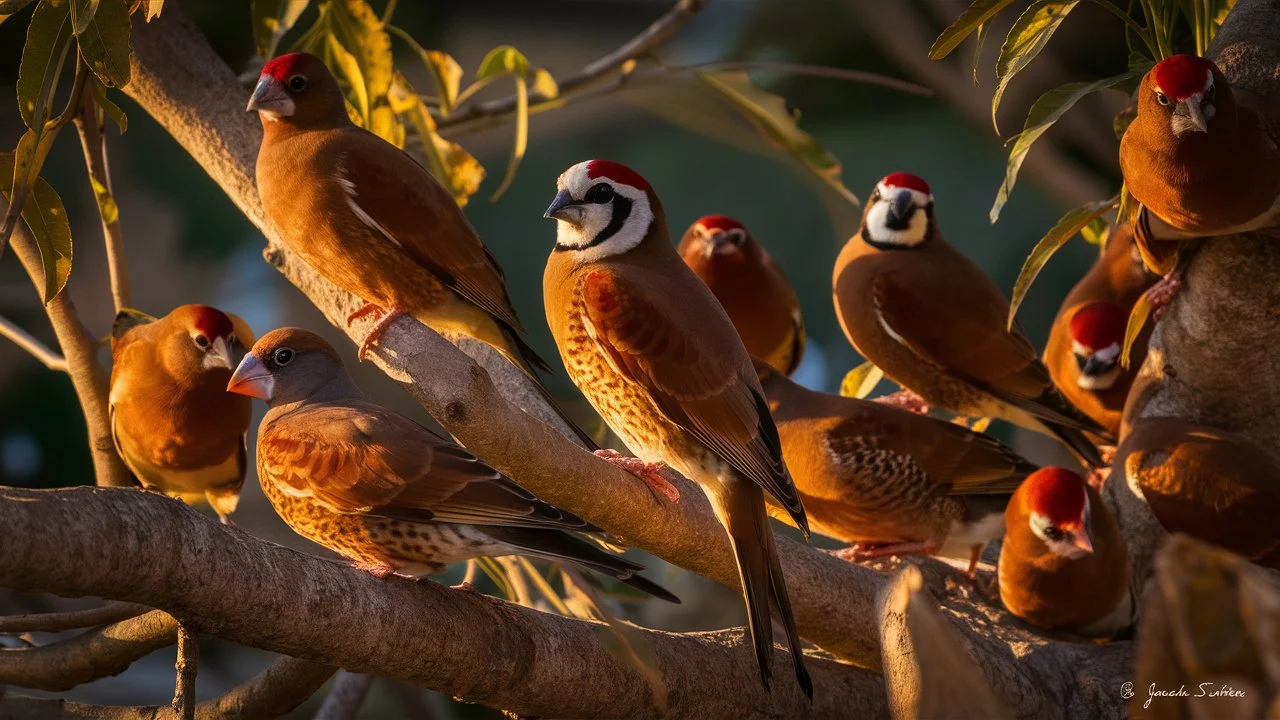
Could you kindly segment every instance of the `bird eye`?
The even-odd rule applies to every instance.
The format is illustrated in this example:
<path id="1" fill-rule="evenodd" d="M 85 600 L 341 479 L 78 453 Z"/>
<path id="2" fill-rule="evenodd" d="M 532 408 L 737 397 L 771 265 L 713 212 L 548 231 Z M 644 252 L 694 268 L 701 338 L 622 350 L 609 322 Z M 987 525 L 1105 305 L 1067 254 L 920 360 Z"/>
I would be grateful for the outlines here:
<path id="1" fill-rule="evenodd" d="M 589 189 L 584 198 L 584 201 L 590 203 L 608 203 L 614 198 L 615 194 L 613 187 L 610 184 L 601 182 L 596 184 Z"/>
<path id="2" fill-rule="evenodd" d="M 207 349 L 210 345 L 210 341 L 205 335 L 201 334 L 194 335 L 194 341 L 197 346 L 202 349 Z"/>
<path id="3" fill-rule="evenodd" d="M 1156 93 L 1156 98 L 1160 105 L 1164 106 L 1168 106 L 1170 103 L 1169 97 L 1162 92 L 1158 91 Z"/>
<path id="4" fill-rule="evenodd" d="M 873 201 L 877 200 L 881 197 L 881 193 L 878 187 L 871 193 L 870 200 Z"/>
<path id="5" fill-rule="evenodd" d="M 1205 102 L 1213 101 L 1215 97 L 1216 93 L 1216 86 L 1211 83 L 1205 92 L 1204 97 Z"/>
<path id="6" fill-rule="evenodd" d="M 296 92 L 300 92 L 306 89 L 308 84 L 306 77 L 300 74 L 296 74 L 288 79 L 287 84 L 290 89 Z"/>
<path id="7" fill-rule="evenodd" d="M 1061 542 L 1066 540 L 1068 536 L 1066 532 L 1055 526 L 1049 526 L 1044 529 L 1044 534 L 1047 539 L 1054 542 Z"/>
<path id="8" fill-rule="evenodd" d="M 272 353 L 272 358 L 276 365 L 281 366 L 287 365 L 294 357 L 294 351 L 288 348 L 280 348 Z"/>

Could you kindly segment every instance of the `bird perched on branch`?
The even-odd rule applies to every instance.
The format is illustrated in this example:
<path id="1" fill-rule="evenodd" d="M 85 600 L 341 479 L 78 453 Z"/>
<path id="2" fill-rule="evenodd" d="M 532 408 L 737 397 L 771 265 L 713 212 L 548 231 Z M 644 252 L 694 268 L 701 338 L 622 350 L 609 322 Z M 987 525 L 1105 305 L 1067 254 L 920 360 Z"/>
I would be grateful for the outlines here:
<path id="1" fill-rule="evenodd" d="M 679 254 L 692 271 L 707 285 L 725 310 L 750 354 L 762 358 L 780 372 L 790 375 L 798 366 L 804 351 L 805 331 L 799 302 L 794 291 L 771 257 L 738 220 L 722 215 L 710 215 L 699 219 L 687 230 L 678 247 Z"/>
<path id="2" fill-rule="evenodd" d="M 833 274 L 833 298 L 840 325 L 856 350 L 898 384 L 932 404 L 967 416 L 999 418 L 1057 438 L 1088 464 L 1099 467 L 1103 461 L 1084 431 L 1105 433 L 1104 429 L 1070 404 L 1055 388 L 1047 370 L 1018 326 L 1008 329 L 1009 303 L 1004 295 L 980 268 L 946 242 L 936 224 L 932 191 L 919 176 L 896 172 L 882 179 L 869 197 L 859 232 L 850 239 L 838 257 Z"/>
<path id="3" fill-rule="evenodd" d="M 546 370 L 549 366 L 521 339 L 522 326 L 509 299 L 502 271 L 446 188 L 402 150 L 351 123 L 338 82 L 319 58 L 306 53 L 291 53 L 266 63 L 247 108 L 260 114 L 264 135 L 257 162 L 257 181 L 263 206 L 285 245 L 326 278 L 367 303 L 348 318 L 348 324 L 368 315 L 379 319 L 359 347 L 362 359 L 388 323 L 403 312 L 451 339 L 462 337 L 483 341 L 525 372 L 552 407 L 557 407 L 533 374 L 533 366 Z M 565 422 L 593 450 L 596 444 L 566 418 Z"/>
<path id="4" fill-rule="evenodd" d="M 1140 419 L 1117 450 L 1112 472 L 1143 498 L 1161 525 L 1171 533 L 1181 532 L 1225 548 L 1263 566 L 1280 570 L 1280 533 L 1276 528 L 1276 518 L 1280 516 L 1280 456 L 1239 434 L 1171 417 Z"/>
<path id="5" fill-rule="evenodd" d="M 1109 638 L 1134 625 L 1136 606 L 1125 545 L 1117 525 L 1098 493 L 1075 472 L 1050 466 L 1031 474 L 1014 494 L 1006 512 L 1006 531 L 997 567 L 1001 600 L 1012 613 L 1032 625 L 1050 630 L 1060 630 L 1091 638 Z"/>
<path id="6" fill-rule="evenodd" d="M 677 597 L 638 574 L 643 567 L 608 553 L 570 533 L 599 531 L 580 518 L 543 502 L 461 448 L 404 416 L 376 404 L 353 383 L 335 350 L 318 335 L 296 328 L 282 328 L 265 335 L 243 359 L 226 387 L 230 392 L 266 400 L 269 409 L 260 426 L 257 448 L 258 472 L 263 491 L 278 514 L 295 532 L 352 560 L 355 566 L 381 578 L 391 573 L 416 578 L 438 572 L 448 564 L 480 556 L 525 555 L 575 563 L 663 599 L 678 603 Z"/>
<path id="7" fill-rule="evenodd" d="M 668 497 L 679 496 L 655 471 L 664 462 L 701 486 L 731 540 L 746 602 L 750 629 L 763 684 L 770 686 L 772 649 L 771 599 L 787 632 L 797 680 L 811 699 L 813 686 L 806 670 L 766 505 L 769 498 L 783 506 L 797 526 L 807 533 L 805 513 L 783 460 L 779 438 L 750 359 L 728 316 L 707 287 L 686 267 L 672 245 L 659 197 L 637 172 L 614 162 L 595 160 L 571 166 L 557 180 L 557 193 L 545 215 L 557 221 L 557 239 L 544 274 L 544 299 L 547 318 L 570 376 L 607 423 L 639 460 L 627 467 Z"/>
<path id="8" fill-rule="evenodd" d="M 1113 437 L 1119 434 L 1122 411 L 1136 372 L 1145 355 L 1149 329 L 1136 339 L 1131 350 L 1129 369 L 1122 367 L 1121 356 L 1128 319 L 1135 303 L 1158 279 L 1146 270 L 1134 242 L 1131 228 L 1126 225 L 1113 230 L 1100 257 L 1065 298 L 1052 327 L 1044 354 L 1044 361 L 1059 391 L 1074 405 L 1106 429 Z"/>
<path id="9" fill-rule="evenodd" d="M 970 561 L 969 573 L 972 578 L 981 548 L 1003 532 L 1004 510 L 1015 487 L 1037 468 L 994 439 L 951 422 L 924 416 L 879 403 L 807 390 L 758 360 L 756 366 L 781 439 L 783 453 L 814 531 L 855 545 L 840 554 L 854 560 L 905 553 L 937 554 Z"/>
<path id="10" fill-rule="evenodd" d="M 158 320 L 136 310 L 122 310 L 115 319 L 111 341 L 113 361 L 109 393 L 109 412 L 114 445 L 124 463 L 144 488 L 181 498 L 191 504 L 206 499 L 224 524 L 235 510 L 247 468 L 246 435 L 250 420 L 250 401 L 224 390 L 237 361 L 255 338 L 242 319 L 208 306 L 191 304 L 178 307 Z"/>

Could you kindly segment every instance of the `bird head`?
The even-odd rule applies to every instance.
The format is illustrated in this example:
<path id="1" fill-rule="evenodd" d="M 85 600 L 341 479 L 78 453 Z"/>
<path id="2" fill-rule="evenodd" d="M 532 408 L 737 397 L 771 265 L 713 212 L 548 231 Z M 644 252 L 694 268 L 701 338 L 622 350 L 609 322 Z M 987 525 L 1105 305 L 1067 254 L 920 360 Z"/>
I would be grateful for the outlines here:
<path id="1" fill-rule="evenodd" d="M 319 57 L 300 52 L 280 56 L 268 62 L 263 68 L 246 109 L 259 112 L 265 123 L 285 121 L 292 125 L 305 126 L 349 122 L 342 92 L 335 78 Z"/>
<path id="2" fill-rule="evenodd" d="M 1230 91 L 1225 78 L 1212 61 L 1195 55 L 1179 54 L 1163 59 L 1144 77 L 1139 99 L 1139 118 L 1159 118 L 1166 122 L 1174 137 L 1180 138 L 1190 133 L 1209 133 L 1216 117 L 1223 117 L 1223 111 L 1233 109 Z"/>
<path id="3" fill-rule="evenodd" d="M 869 197 L 860 233 L 866 242 L 880 249 L 895 249 L 916 247 L 925 242 L 932 231 L 933 217 L 933 198 L 929 186 L 923 179 L 909 173 L 899 172 L 884 177 L 877 185 Z"/>
<path id="4" fill-rule="evenodd" d="M 1060 467 L 1045 467 L 1025 478 L 1018 492 L 1024 494 L 1029 517 L 1030 529 L 1054 554 L 1070 559 L 1077 559 L 1093 552 L 1088 497 L 1084 480 L 1076 473 Z"/>
<path id="5" fill-rule="evenodd" d="M 165 365 L 184 374 L 203 375 L 207 373 L 230 373 L 243 352 L 243 347 L 237 336 L 236 324 L 230 315 L 210 306 L 194 304 L 179 306 L 161 321 L 167 328 L 161 350 Z M 253 337 L 249 336 L 244 340 L 251 342 Z"/>
<path id="6" fill-rule="evenodd" d="M 693 260 L 699 260 L 703 263 L 708 264 L 723 260 L 751 260 L 759 257 L 760 249 L 742 224 L 736 219 L 722 215 L 708 215 L 697 220 L 687 231 L 679 244 L 678 251 L 687 263 Z"/>
<path id="7" fill-rule="evenodd" d="M 557 236 L 556 251 L 573 253 L 584 263 L 624 253 L 638 246 L 648 234 L 658 211 L 657 200 L 648 183 L 636 172 L 621 164 L 605 160 L 591 160 L 571 166 L 557 179 L 557 194 L 543 217 L 557 220 Z"/>
<path id="8" fill-rule="evenodd" d="M 1118 305 L 1106 302 L 1095 302 L 1084 306 L 1075 312 L 1071 318 L 1069 327 L 1073 354 L 1080 371 L 1077 383 L 1083 389 L 1096 391 L 1109 389 L 1123 372 L 1119 362 L 1128 320 L 1128 313 Z"/>
<path id="9" fill-rule="evenodd" d="M 340 357 L 331 345 L 318 335 L 298 328 L 281 328 L 264 335 L 243 358 L 227 385 L 227 391 L 261 399 L 273 406 L 315 398 L 322 390 L 335 387 L 334 380 L 343 381 L 336 386 L 344 389 L 351 382 Z"/>

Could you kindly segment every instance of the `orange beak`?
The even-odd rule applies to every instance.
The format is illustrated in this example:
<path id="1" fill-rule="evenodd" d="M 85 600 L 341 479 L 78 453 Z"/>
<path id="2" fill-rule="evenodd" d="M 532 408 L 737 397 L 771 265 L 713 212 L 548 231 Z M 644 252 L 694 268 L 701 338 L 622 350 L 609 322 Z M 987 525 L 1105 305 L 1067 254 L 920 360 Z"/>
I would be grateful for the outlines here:
<path id="1" fill-rule="evenodd" d="M 270 401 L 274 388 L 274 380 L 253 353 L 248 353 L 243 358 L 233 374 L 227 386 L 227 391 L 261 399 L 265 401 Z"/>

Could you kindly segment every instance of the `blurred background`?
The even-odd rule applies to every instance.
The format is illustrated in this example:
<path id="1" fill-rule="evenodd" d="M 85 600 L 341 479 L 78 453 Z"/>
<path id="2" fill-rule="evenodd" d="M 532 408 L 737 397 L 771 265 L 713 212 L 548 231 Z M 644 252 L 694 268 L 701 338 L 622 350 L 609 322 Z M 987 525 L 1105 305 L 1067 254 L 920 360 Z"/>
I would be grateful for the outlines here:
<path id="1" fill-rule="evenodd" d="M 1117 92 L 1087 97 L 1032 150 L 1011 201 L 995 226 L 987 215 L 1004 174 L 1007 152 L 992 126 L 990 107 L 995 51 L 1015 13 L 1004 12 L 991 29 L 974 84 L 972 38 L 943 63 L 927 59 L 928 45 L 969 4 L 967 0 L 715 0 L 658 52 L 663 62 L 685 64 L 723 60 L 774 60 L 872 71 L 926 85 L 935 92 L 929 98 L 837 80 L 756 71 L 752 77 L 802 113 L 801 126 L 841 160 L 845 185 L 863 199 L 881 176 L 900 170 L 922 175 L 935 191 L 937 221 L 948 240 L 979 263 L 1007 293 L 1028 251 L 1067 208 L 1112 196 L 1120 184 L 1111 118 L 1125 101 Z M 717 212 L 739 217 L 782 266 L 800 296 L 810 340 L 797 381 L 834 393 L 845 373 L 861 362 L 836 325 L 830 296 L 831 268 L 843 242 L 857 229 L 859 211 L 684 78 L 599 95 L 531 118 L 528 152 L 510 189 L 495 203 L 487 199 L 502 179 L 514 131 L 509 123 L 466 134 L 442 133 L 465 147 L 489 170 L 487 180 L 465 209 L 482 238 L 505 267 L 510 293 L 540 355 L 557 358 L 541 309 L 541 271 L 555 238 L 553 222 L 541 219 L 560 171 L 581 160 L 603 156 L 641 171 L 661 196 L 675 239 L 698 216 Z M 326 333 L 341 349 L 357 381 L 377 399 L 429 424 L 422 409 L 373 368 L 356 366 L 353 347 L 260 257 L 264 240 L 190 157 L 137 106 L 113 92 L 130 119 L 127 135 L 108 130 L 108 145 L 135 306 L 158 316 L 183 303 L 204 302 L 241 314 L 259 336 L 275 326 L 298 325 Z M 509 43 L 558 77 L 568 76 L 635 35 L 669 8 L 672 0 L 401 0 L 393 19 L 425 47 L 448 51 L 464 67 L 467 80 L 490 48 Z M 81 412 L 66 375 L 50 372 L 7 341 L 0 340 L 0 483 L 35 488 L 92 483 Z M 1050 47 L 1008 88 L 999 118 L 1004 139 L 1020 129 L 1027 109 L 1041 92 L 1066 82 L 1104 77 L 1126 63 L 1118 24 L 1087 4 L 1070 15 Z M 107 337 L 113 313 L 97 212 L 74 133 L 67 132 L 55 145 L 44 175 L 62 195 L 72 221 L 76 260 L 68 288 L 87 326 Z M 648 602 L 627 615 L 646 625 L 680 630 L 722 627 L 742 622 L 736 593 L 637 553 L 655 577 L 686 599 L 678 609 Z M 183 5 L 234 71 L 255 70 L 249 0 L 167 0 Z M 1019 313 L 1032 341 L 1042 345 L 1061 299 L 1095 256 L 1096 248 L 1076 239 L 1050 261 Z M 147 657 L 120 677 L 82 686 L 66 696 L 92 703 L 166 703 L 172 693 L 172 649 Z M 360 717 L 488 717 L 497 715 L 416 689 L 379 680 Z M 250 677 L 270 663 L 269 653 L 204 642 L 197 690 L 202 700 Z M 22 131 L 13 88 L 30 8 L 0 24 L 0 148 L 15 145 Z M 0 313 L 51 345 L 54 341 L 36 294 L 11 252 L 0 260 Z M 291 534 L 273 514 L 251 476 L 235 519 L 242 530 L 308 552 L 324 552 Z M 1053 443 L 997 423 L 991 431 L 1040 463 L 1065 460 Z M 418 87 L 430 86 L 418 57 L 396 41 L 397 67 Z M 547 385 L 586 418 L 586 406 L 561 371 Z M 41 610 L 49 600 L 0 594 L 0 611 Z M 509 95 L 510 83 L 497 82 L 480 99 Z M 293 714 L 308 718 L 323 694 Z M 242 107 L 249 91 L 226 102 Z"/>

